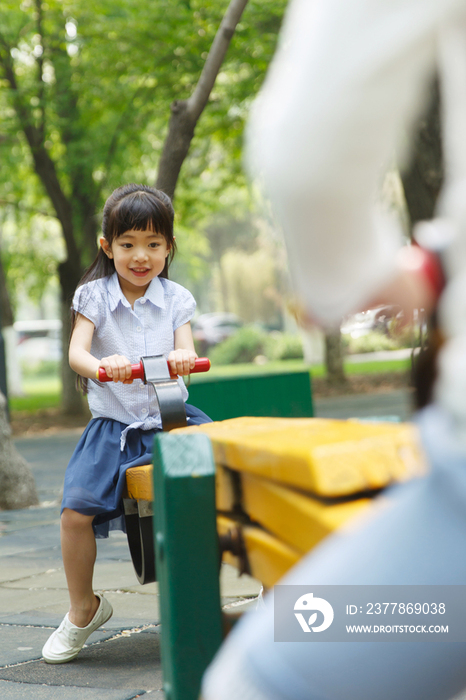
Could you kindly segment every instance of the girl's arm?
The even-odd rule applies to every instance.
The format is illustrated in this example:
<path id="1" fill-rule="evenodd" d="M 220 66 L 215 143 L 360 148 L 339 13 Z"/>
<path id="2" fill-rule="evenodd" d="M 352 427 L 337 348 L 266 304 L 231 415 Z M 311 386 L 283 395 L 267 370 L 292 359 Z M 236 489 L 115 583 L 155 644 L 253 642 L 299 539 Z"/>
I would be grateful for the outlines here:
<path id="1" fill-rule="evenodd" d="M 112 378 L 116 382 L 121 381 L 125 383 L 132 383 L 131 374 L 131 364 L 125 356 L 115 355 L 103 358 L 100 361 L 90 353 L 91 345 L 95 327 L 91 321 L 82 315 L 78 313 L 72 335 L 70 340 L 69 353 L 69 363 L 72 369 L 81 376 L 87 378 L 95 378 L 99 367 L 105 368 L 108 376 Z"/>
<path id="2" fill-rule="evenodd" d="M 175 350 L 170 352 L 167 359 L 170 365 L 171 373 L 181 375 L 187 375 L 194 366 L 195 360 L 198 356 L 194 348 L 194 342 L 192 334 L 190 322 L 189 321 L 175 330 L 174 337 Z"/>

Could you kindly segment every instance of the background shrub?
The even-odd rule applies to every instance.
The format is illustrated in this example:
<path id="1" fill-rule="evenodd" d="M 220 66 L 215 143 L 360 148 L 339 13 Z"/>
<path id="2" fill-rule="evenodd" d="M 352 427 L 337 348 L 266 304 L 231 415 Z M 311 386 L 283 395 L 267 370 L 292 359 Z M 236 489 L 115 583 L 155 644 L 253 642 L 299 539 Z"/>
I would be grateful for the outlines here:
<path id="1" fill-rule="evenodd" d="M 374 331 L 353 339 L 350 335 L 342 335 L 344 348 L 346 353 L 351 354 L 374 352 L 386 350 L 393 350 L 398 349 L 401 347 L 397 340 L 389 337 L 379 332 Z"/>
<path id="2" fill-rule="evenodd" d="M 259 356 L 265 360 L 276 360 L 303 359 L 304 355 L 302 342 L 300 336 L 287 333 L 275 332 L 269 333 L 255 325 L 247 325 L 237 331 L 227 339 L 210 350 L 209 357 L 214 365 L 225 365 L 239 363 L 251 363 Z"/>
<path id="3" fill-rule="evenodd" d="M 265 354 L 269 360 L 277 360 L 300 359 L 304 359 L 304 353 L 302 341 L 300 336 L 296 334 L 276 332 L 272 332 L 268 337 L 265 350 Z"/>
<path id="4" fill-rule="evenodd" d="M 223 365 L 253 362 L 258 355 L 264 355 L 268 338 L 268 334 L 256 326 L 248 325 L 240 329 L 227 339 L 213 348 L 208 355 L 214 365 Z"/>

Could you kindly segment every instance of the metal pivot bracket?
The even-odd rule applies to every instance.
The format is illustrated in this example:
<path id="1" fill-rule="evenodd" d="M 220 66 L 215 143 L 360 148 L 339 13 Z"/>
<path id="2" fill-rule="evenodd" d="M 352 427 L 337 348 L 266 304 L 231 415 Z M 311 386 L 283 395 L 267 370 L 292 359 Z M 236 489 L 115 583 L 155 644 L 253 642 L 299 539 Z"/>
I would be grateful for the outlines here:
<path id="1" fill-rule="evenodd" d="M 125 498 L 123 499 L 127 537 L 132 561 L 138 581 L 142 585 L 156 581 L 156 572 L 154 552 L 153 522 L 152 515 L 152 503 L 148 501 L 139 501 Z"/>
<path id="2" fill-rule="evenodd" d="M 144 369 L 144 384 L 151 384 L 154 388 L 159 406 L 161 417 L 163 431 L 169 431 L 175 428 L 184 427 L 187 425 L 185 406 L 181 390 L 177 380 L 170 377 L 166 358 L 162 355 L 141 358 Z"/>

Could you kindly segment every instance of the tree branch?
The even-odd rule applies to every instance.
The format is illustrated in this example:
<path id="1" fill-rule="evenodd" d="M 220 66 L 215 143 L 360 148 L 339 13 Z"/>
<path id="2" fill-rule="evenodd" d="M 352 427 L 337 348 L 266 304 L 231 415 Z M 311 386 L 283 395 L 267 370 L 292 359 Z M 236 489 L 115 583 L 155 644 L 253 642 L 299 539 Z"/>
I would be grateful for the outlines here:
<path id="1" fill-rule="evenodd" d="M 187 101 L 188 105 L 188 109 L 193 119 L 197 120 L 201 114 L 207 103 L 211 92 L 215 83 L 217 76 L 226 54 L 237 25 L 249 0 L 231 0 L 229 5 L 220 25 L 210 49 L 198 82 L 192 95 Z"/>
<path id="2" fill-rule="evenodd" d="M 182 165 L 188 153 L 196 125 L 206 105 L 235 30 L 242 14 L 249 0 L 231 0 L 217 32 L 197 84 L 190 98 L 182 101 L 174 101 L 171 106 L 171 114 L 167 136 L 164 143 L 159 165 L 156 187 L 162 190 L 173 199 L 177 182 Z"/>
<path id="3" fill-rule="evenodd" d="M 45 138 L 45 95 L 43 78 L 44 48 L 43 23 L 42 24 L 43 14 L 43 9 L 41 0 L 36 0 L 37 24 L 37 32 L 40 37 L 42 51 L 41 55 L 36 58 L 37 66 L 37 76 L 38 94 L 40 114 L 41 114 L 38 130 L 42 142 Z"/>

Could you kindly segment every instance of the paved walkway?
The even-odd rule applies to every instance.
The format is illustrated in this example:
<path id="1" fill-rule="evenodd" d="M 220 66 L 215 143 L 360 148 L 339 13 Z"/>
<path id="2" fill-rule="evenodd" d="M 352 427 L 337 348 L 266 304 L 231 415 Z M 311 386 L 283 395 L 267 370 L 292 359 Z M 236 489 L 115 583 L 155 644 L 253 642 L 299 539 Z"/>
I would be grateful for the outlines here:
<path id="1" fill-rule="evenodd" d="M 385 393 L 376 393 L 356 395 L 348 395 L 318 399 L 314 399 L 314 411 L 316 416 L 327 418 L 348 418 L 353 417 L 357 418 L 376 417 L 396 417 L 403 421 L 410 420 L 413 410 L 410 390 L 401 389 Z"/>
<path id="2" fill-rule="evenodd" d="M 40 507 L 15 511 L 0 511 L 0 699 L 5 700 L 130 700 L 150 692 L 153 699 L 163 698 L 159 646 L 160 625 L 157 584 L 139 585 L 134 574 L 125 535 L 114 532 L 108 540 L 98 540 L 98 555 L 94 581 L 95 589 L 104 592 L 114 608 L 114 615 L 105 626 L 91 636 L 88 645 L 73 662 L 63 665 L 48 665 L 41 661 L 41 649 L 54 627 L 58 626 L 68 608 L 68 596 L 60 552 L 59 531 L 59 507 L 64 472 L 70 456 L 79 437 L 79 433 L 67 433 L 49 437 L 34 437 L 15 440 L 16 446 L 30 464 L 35 476 L 41 503 Z M 235 569 L 224 565 L 221 576 L 222 603 L 226 605 L 256 597 L 261 586 L 249 576 L 238 578 Z"/>
<path id="3" fill-rule="evenodd" d="M 154 700 L 163 698 L 160 658 L 160 632 L 157 584 L 139 586 L 132 568 L 125 536 L 114 532 L 108 540 L 98 540 L 98 556 L 94 581 L 96 590 L 104 592 L 114 607 L 114 617 L 102 628 L 91 636 L 87 645 L 74 662 L 51 667 L 41 660 L 41 648 L 53 629 L 59 624 L 68 606 L 66 583 L 61 560 L 59 538 L 59 507 L 64 470 L 79 436 L 77 431 L 52 436 L 17 439 L 16 446 L 33 468 L 41 503 L 40 507 L 17 511 L 0 511 L 0 699 L 5 700 L 129 700 L 149 694 Z M 315 401 L 317 415 L 327 417 L 377 416 L 398 415 L 405 420 L 411 413 L 408 392 L 401 392 L 323 399 Z M 259 583 L 248 577 L 238 578 L 234 570 L 224 565 L 221 576 L 222 603 L 226 605 L 252 599 L 259 593 Z"/>

